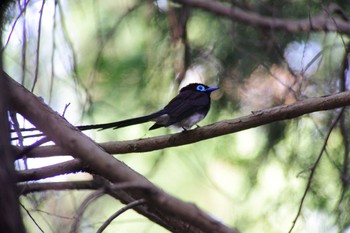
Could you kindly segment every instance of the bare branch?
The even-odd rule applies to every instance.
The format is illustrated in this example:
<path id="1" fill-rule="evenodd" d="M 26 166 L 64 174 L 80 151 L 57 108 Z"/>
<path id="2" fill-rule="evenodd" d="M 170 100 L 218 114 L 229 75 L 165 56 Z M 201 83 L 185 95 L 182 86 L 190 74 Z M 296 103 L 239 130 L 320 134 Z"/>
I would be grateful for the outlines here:
<path id="1" fill-rule="evenodd" d="M 302 32 L 317 31 L 332 31 L 346 34 L 350 35 L 350 24 L 341 18 L 331 18 L 324 14 L 304 19 L 297 20 L 291 19 L 283 19 L 271 17 L 263 16 L 258 14 L 254 12 L 245 11 L 239 8 L 235 7 L 227 6 L 222 3 L 215 1 L 191 0 L 175 0 L 175 2 L 196 8 L 199 8 L 230 19 L 241 23 L 251 25 L 249 26 L 268 28 L 274 30 L 280 30 L 290 32 L 298 33 Z M 333 11 L 337 9 L 336 7 Z"/>
<path id="2" fill-rule="evenodd" d="M 302 208 L 304 202 L 307 194 L 311 186 L 312 181 L 318 164 L 319 164 L 320 161 L 324 152 L 325 152 L 329 137 L 332 132 L 334 128 L 341 118 L 344 112 L 345 108 L 345 106 L 339 113 L 337 117 L 334 121 L 330 127 L 325 139 L 323 145 L 319 154 L 315 162 L 311 168 L 310 174 L 308 180 L 303 196 L 302 196 L 298 211 L 296 216 L 292 223 L 292 225 L 289 231 L 287 232 L 291 233 L 293 230 L 297 220 L 299 218 Z"/>
<path id="3" fill-rule="evenodd" d="M 35 73 L 33 82 L 31 90 L 33 92 L 37 82 L 39 73 L 39 61 L 40 49 L 41 37 L 41 33 L 42 19 L 45 2 L 45 0 L 42 0 L 42 4 L 41 6 L 39 19 L 38 26 L 38 35 L 36 49 L 35 66 Z"/>
<path id="4" fill-rule="evenodd" d="M 63 174 L 74 173 L 81 171 L 83 169 L 83 165 L 81 161 L 78 159 L 74 159 L 68 161 L 40 168 L 31 169 L 25 170 L 18 172 L 17 177 L 18 182 L 38 180 Z"/>
<path id="5" fill-rule="evenodd" d="M 95 190 L 100 188 L 104 186 L 103 185 L 98 183 L 93 180 L 88 180 L 90 181 L 77 181 L 55 182 L 35 182 L 17 184 L 17 188 L 19 196 L 20 195 L 25 195 L 29 193 L 46 191 L 53 190 L 57 191 L 62 190 Z"/>
<path id="6" fill-rule="evenodd" d="M 21 203 L 20 204 L 21 208 L 22 207 L 29 217 L 33 222 L 37 228 L 38 228 L 40 232 L 44 233 L 43 229 L 41 228 L 35 219 L 30 213 L 26 207 Z"/>
<path id="7" fill-rule="evenodd" d="M 24 156 L 25 160 L 26 158 L 25 154 L 29 153 L 31 151 L 35 148 L 37 148 L 41 145 L 45 143 L 51 141 L 46 137 L 44 137 L 40 139 L 33 143 L 32 145 L 23 147 L 23 149 L 19 154 L 20 157 Z M 26 166 L 25 165 L 26 169 L 28 168 L 27 164 Z"/>
<path id="8" fill-rule="evenodd" d="M 11 150 L 10 137 L 10 128 L 8 115 L 8 111 L 10 111 L 11 105 L 9 97 L 11 90 L 6 87 L 6 82 L 5 77 L 0 72 L 0 143 L 0 188 L 0 209 L 2 213 L 4 213 L 0 219 L 1 232 L 25 232 L 25 230 L 20 211 L 19 204 L 18 196 L 16 194 L 17 192 L 15 184 L 16 182 L 16 177 L 14 165 L 15 158 L 14 157 L 15 153 Z M 0 53 L 0 70 L 2 67 L 2 57 Z M 0 31 L 0 38 L 1 36 L 1 29 Z"/>
<path id="9" fill-rule="evenodd" d="M 189 144 L 208 139 L 248 129 L 283 120 L 295 118 L 313 112 L 328 110 L 350 105 L 350 92 L 348 91 L 323 97 L 311 98 L 288 105 L 279 106 L 263 110 L 253 112 L 252 114 L 235 119 L 222 121 L 217 123 L 192 130 L 184 132 L 173 134 L 142 139 L 130 140 L 118 142 L 109 142 L 98 144 L 107 152 L 113 154 L 120 154 L 138 152 L 146 152 L 161 149 Z M 29 157 L 40 157 L 60 155 L 70 155 L 69 151 L 58 146 L 44 146 L 35 149 L 26 155 Z M 16 147 L 16 151 L 20 152 L 22 148 Z"/>
<path id="10" fill-rule="evenodd" d="M 126 211 L 135 207 L 146 203 L 146 200 L 142 199 L 138 200 L 137 200 L 130 203 L 116 212 L 105 221 L 102 226 L 98 229 L 97 233 L 102 233 L 113 220 Z"/>
<path id="11" fill-rule="evenodd" d="M 88 205 L 95 200 L 103 195 L 104 195 L 104 189 L 100 189 L 92 193 L 88 196 L 85 199 L 81 204 L 76 213 L 74 219 L 70 232 L 73 233 L 79 232 L 78 229 L 82 216 Z"/>
<path id="12" fill-rule="evenodd" d="M 18 142 L 20 146 L 23 146 L 23 139 L 22 130 L 21 132 L 19 124 L 17 118 L 17 117 L 15 112 L 11 111 L 9 115 L 11 119 L 12 123 L 12 127 L 14 128 L 14 133 L 15 131 L 18 137 Z"/>
<path id="13" fill-rule="evenodd" d="M 14 21 L 14 22 L 11 29 L 10 33 L 6 41 L 5 45 L 1 48 L 0 53 L 3 53 L 9 43 L 10 40 L 13 32 L 14 32 L 16 25 L 18 21 L 22 15 L 23 14 L 25 13 L 27 5 L 29 4 L 31 0 L 28 0 L 20 10 L 20 12 Z"/>

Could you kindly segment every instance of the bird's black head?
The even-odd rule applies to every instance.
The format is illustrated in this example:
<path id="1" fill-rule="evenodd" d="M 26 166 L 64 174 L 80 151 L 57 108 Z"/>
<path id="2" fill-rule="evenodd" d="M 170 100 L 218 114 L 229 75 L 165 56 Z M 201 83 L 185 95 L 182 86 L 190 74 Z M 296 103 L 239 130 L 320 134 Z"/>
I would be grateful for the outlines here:
<path id="1" fill-rule="evenodd" d="M 187 90 L 193 91 L 204 92 L 209 94 L 213 91 L 217 90 L 219 88 L 217 87 L 209 87 L 203 84 L 197 83 L 194 83 L 190 84 L 184 87 L 180 90 L 180 92 L 185 91 L 189 91 Z"/>

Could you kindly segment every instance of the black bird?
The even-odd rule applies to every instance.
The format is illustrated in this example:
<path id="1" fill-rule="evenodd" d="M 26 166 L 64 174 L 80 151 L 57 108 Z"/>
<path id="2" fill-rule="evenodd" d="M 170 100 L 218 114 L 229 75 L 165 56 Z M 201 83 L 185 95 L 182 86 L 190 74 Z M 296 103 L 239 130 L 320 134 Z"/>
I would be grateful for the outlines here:
<path id="1" fill-rule="evenodd" d="M 163 127 L 173 126 L 187 130 L 203 119 L 207 114 L 210 108 L 210 93 L 213 91 L 218 89 L 218 87 L 209 87 L 203 84 L 193 83 L 182 88 L 177 96 L 172 99 L 164 108 L 156 112 L 143 116 L 115 122 L 95 125 L 78 126 L 77 128 L 81 130 L 96 129 L 120 128 L 132 125 L 144 123 L 150 121 L 155 121 L 156 123 L 148 129 L 151 130 Z"/>

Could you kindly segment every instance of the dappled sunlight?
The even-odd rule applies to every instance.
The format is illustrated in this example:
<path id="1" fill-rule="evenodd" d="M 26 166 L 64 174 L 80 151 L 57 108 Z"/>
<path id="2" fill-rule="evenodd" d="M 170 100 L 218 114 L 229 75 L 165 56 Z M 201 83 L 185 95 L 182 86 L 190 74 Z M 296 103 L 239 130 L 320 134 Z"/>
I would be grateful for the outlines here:
<path id="1" fill-rule="evenodd" d="M 308 43 L 302 42 L 299 43 L 294 41 L 288 44 L 284 52 L 284 56 L 289 66 L 295 74 L 304 76 L 309 77 L 316 72 L 319 67 L 322 56 L 321 55 L 321 51 L 322 49 L 320 43 L 312 41 L 306 42 Z"/>
<path id="2" fill-rule="evenodd" d="M 239 98 L 241 101 L 241 108 L 245 111 L 249 111 L 257 110 L 274 106 L 284 104 L 289 104 L 293 103 L 297 100 L 298 96 L 298 90 L 300 86 L 300 77 L 296 77 L 291 74 L 286 68 L 275 65 L 270 68 L 270 70 L 266 70 L 266 67 L 260 66 L 253 72 L 249 78 L 247 78 L 242 86 L 238 88 Z"/>

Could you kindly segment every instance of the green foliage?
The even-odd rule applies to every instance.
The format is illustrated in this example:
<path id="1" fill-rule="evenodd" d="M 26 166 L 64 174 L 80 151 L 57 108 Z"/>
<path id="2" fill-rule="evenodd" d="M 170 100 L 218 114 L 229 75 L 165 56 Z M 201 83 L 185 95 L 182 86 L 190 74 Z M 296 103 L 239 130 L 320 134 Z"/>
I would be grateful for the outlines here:
<path id="1" fill-rule="evenodd" d="M 194 203 L 227 224 L 236 227 L 242 232 L 288 232 L 298 210 L 311 170 L 325 142 L 327 147 L 318 166 L 296 227 L 295 232 L 307 232 L 308 227 L 321 225 L 325 232 L 344 231 L 350 226 L 349 203 L 349 183 L 341 181 L 350 174 L 344 174 L 345 146 L 349 143 L 338 128 L 334 129 L 327 143 L 325 137 L 338 110 L 306 115 L 297 119 L 280 122 L 186 146 L 139 154 L 118 155 L 118 158 L 165 190 L 178 197 Z M 62 22 L 57 22 L 55 57 L 52 64 L 50 59 L 41 58 L 38 95 L 56 100 L 51 105 L 61 110 L 66 103 L 72 102 L 78 110 L 68 110 L 67 118 L 75 123 L 102 123 L 134 117 L 155 111 L 163 106 L 178 92 L 175 65 L 182 62 L 178 55 L 183 53 L 183 45 L 172 41 L 168 11 L 157 7 L 154 2 L 84 1 L 64 1 L 64 15 L 60 15 L 67 24 L 67 36 L 63 36 Z M 309 97 L 331 94 L 339 91 L 345 47 L 349 40 L 348 36 L 327 32 L 292 33 L 261 28 L 236 22 L 202 10 L 192 9 L 187 24 L 187 39 L 191 63 L 189 68 L 203 68 L 203 81 L 220 85 L 220 90 L 212 94 L 212 105 L 210 113 L 200 126 L 249 114 L 252 111 L 294 102 Z M 240 8 L 270 17 L 294 19 L 307 19 L 322 12 L 323 8 L 332 1 L 234 1 Z M 310 64 L 318 64 L 311 76 L 293 71 L 285 59 L 285 48 L 293 42 L 305 49 L 301 60 L 294 60 L 299 66 L 306 57 L 306 49 L 309 42 L 316 42 L 322 50 L 312 54 Z M 113 141 L 148 137 L 173 132 L 167 129 L 149 132 L 147 130 L 151 123 L 113 131 L 94 132 L 92 136 L 98 141 Z M 121 206 L 114 200 L 103 198 L 85 215 L 84 232 L 94 232 L 102 221 Z M 117 229 L 121 232 L 133 232 L 129 229 L 142 229 L 146 232 L 165 232 L 137 214 L 131 214 L 115 223 L 109 229 Z M 20 56 L 21 49 L 13 41 L 4 52 L 9 73 L 18 74 L 21 69 Z M 62 204 L 62 215 L 76 211 L 65 201 L 72 197 L 66 196 L 43 201 L 40 207 L 50 212 Z M 30 82 L 33 82 L 34 65 L 28 63 L 25 72 Z M 46 227 L 56 229 L 63 223 L 52 219 Z M 336 1 L 349 15 L 350 9 L 346 1 Z M 51 43 L 52 38 L 45 34 L 41 39 L 43 44 Z M 48 93 L 49 80 L 55 80 L 53 92 Z M 344 116 L 346 120 L 345 131 L 349 132 L 348 111 Z M 56 67 L 53 78 L 48 70 L 51 65 Z M 31 40 L 37 40 L 35 30 L 31 29 Z M 80 203 L 79 194 L 74 193 L 73 199 Z M 71 51 L 67 37 L 72 39 L 73 49 Z M 51 47 L 45 46 L 47 54 L 53 52 Z M 93 211 L 96 206 L 101 207 L 99 211 Z M 73 63 L 72 54 L 78 57 Z M 182 6 L 175 6 L 180 12 Z"/>

